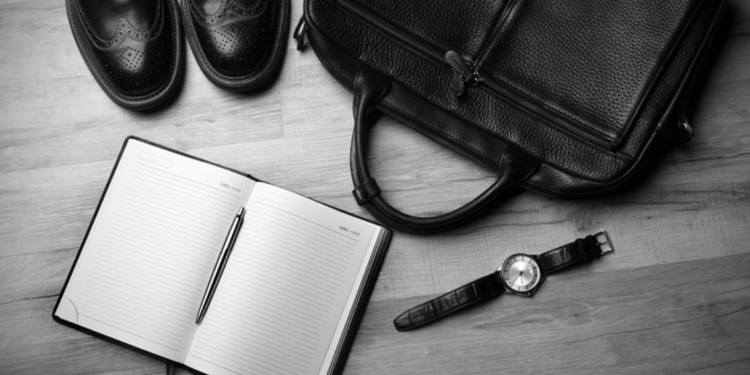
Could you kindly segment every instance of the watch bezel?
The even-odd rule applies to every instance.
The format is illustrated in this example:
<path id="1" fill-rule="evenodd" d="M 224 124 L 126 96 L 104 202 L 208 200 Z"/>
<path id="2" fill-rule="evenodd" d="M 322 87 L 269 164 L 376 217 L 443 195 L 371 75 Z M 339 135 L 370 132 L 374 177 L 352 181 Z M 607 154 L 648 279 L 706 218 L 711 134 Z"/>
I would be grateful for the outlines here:
<path id="1" fill-rule="evenodd" d="M 539 264 L 538 256 L 524 253 L 515 253 L 506 258 L 497 270 L 500 274 L 503 284 L 503 285 L 508 292 L 524 296 L 531 297 L 538 289 L 542 282 L 546 277 L 546 276 Z M 535 264 L 539 274 L 536 284 L 527 290 L 523 291 L 515 289 L 510 285 L 505 277 L 506 273 L 504 270 L 509 262 L 519 256 L 527 257 L 532 260 Z"/>

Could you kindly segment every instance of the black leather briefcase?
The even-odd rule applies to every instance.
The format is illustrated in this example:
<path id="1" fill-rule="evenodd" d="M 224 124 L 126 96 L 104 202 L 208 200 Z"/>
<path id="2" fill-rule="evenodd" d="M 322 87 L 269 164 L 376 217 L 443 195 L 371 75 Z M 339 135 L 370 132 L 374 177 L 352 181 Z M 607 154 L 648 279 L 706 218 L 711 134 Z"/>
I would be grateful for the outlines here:
<path id="1" fill-rule="evenodd" d="M 702 64 L 723 17 L 726 1 L 722 0 L 437 0 L 305 0 L 303 19 L 294 34 L 302 47 L 305 34 L 327 71 L 354 92 L 355 127 L 351 153 L 355 199 L 384 224 L 403 231 L 424 232 L 444 230 L 459 225 L 493 204 L 515 185 L 548 196 L 567 197 L 603 194 L 623 185 L 660 149 L 687 135 L 688 126 L 683 116 Z M 434 217 L 415 217 L 396 210 L 385 201 L 367 169 L 367 134 L 374 121 L 371 112 L 388 114 L 421 133 L 499 174 L 497 182 L 475 199 L 455 211 Z"/>

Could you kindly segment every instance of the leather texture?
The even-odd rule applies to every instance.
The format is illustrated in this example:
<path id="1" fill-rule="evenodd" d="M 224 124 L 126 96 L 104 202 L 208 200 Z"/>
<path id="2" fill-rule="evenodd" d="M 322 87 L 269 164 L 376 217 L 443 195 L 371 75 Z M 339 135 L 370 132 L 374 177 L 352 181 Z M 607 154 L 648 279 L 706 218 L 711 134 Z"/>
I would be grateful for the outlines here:
<path id="1" fill-rule="evenodd" d="M 306 0 L 299 39 L 306 36 L 326 70 L 355 93 L 355 142 L 362 141 L 374 113 L 382 113 L 395 118 L 437 142 L 498 173 L 499 182 L 511 169 L 516 185 L 548 196 L 569 197 L 605 194 L 626 184 L 660 150 L 675 143 L 679 120 L 692 98 L 693 83 L 702 71 L 702 63 L 723 18 L 726 0 L 583 0 L 571 2 L 548 0 L 478 0 L 469 5 L 448 0 L 427 2 L 411 0 Z M 352 146 L 352 168 L 357 200 L 377 216 L 387 215 L 389 222 L 403 223 L 395 229 L 424 233 L 449 229 L 461 223 L 446 224 L 440 220 L 430 223 L 404 222 L 398 213 L 372 204 L 382 199 L 373 185 L 366 172 L 365 147 Z M 362 109 L 361 92 L 374 91 L 380 93 Z M 482 210 L 499 200 L 493 194 L 474 207 Z"/>
<path id="2" fill-rule="evenodd" d="M 217 86 L 232 91 L 248 91 L 262 86 L 274 80 L 281 68 L 286 49 L 290 12 L 290 0 L 184 0 L 183 5 L 183 16 L 186 34 L 195 58 L 206 77 Z"/>
<path id="3" fill-rule="evenodd" d="M 602 250 L 595 236 L 588 236 L 544 253 L 537 256 L 538 263 L 543 275 L 547 275 L 577 264 L 588 262 L 599 257 L 603 254 Z"/>
<path id="4" fill-rule="evenodd" d="M 136 0 L 124 1 L 102 0 L 66 0 L 67 15 L 73 35 L 81 55 L 98 84 L 114 102 L 126 108 L 137 110 L 146 110 L 162 104 L 178 90 L 184 75 L 184 53 L 179 8 L 176 0 Z"/>
<path id="5" fill-rule="evenodd" d="M 484 277 L 480 278 L 443 295 L 412 308 L 399 315 L 394 321 L 395 328 L 399 331 L 408 331 L 431 323 L 440 319 L 461 309 L 502 294 L 505 290 L 502 279 L 499 272 L 495 272 Z"/>

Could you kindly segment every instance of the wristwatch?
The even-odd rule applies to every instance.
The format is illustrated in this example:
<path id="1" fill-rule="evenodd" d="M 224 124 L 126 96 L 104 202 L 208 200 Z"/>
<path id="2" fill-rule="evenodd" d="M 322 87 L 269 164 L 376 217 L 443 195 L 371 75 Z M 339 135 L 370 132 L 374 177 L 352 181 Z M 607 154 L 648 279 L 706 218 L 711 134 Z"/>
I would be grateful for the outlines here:
<path id="1" fill-rule="evenodd" d="M 399 331 L 406 331 L 421 327 L 440 319 L 456 311 L 484 300 L 501 295 L 505 292 L 531 297 L 548 275 L 573 265 L 590 261 L 615 250 L 606 231 L 602 231 L 541 254 L 533 255 L 519 253 L 511 255 L 503 262 L 502 266 L 492 273 L 431 300 L 414 307 L 400 314 L 394 321 L 395 328 Z"/>

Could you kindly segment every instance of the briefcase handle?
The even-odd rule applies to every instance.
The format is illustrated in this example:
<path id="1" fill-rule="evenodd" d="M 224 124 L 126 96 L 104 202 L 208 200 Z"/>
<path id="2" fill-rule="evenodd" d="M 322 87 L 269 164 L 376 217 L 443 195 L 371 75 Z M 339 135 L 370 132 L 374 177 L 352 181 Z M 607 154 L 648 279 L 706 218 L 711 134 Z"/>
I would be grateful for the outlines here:
<path id="1" fill-rule="evenodd" d="M 377 219 L 387 226 L 400 231 L 423 234 L 444 231 L 466 223 L 493 205 L 513 187 L 528 177 L 539 165 L 538 161 L 515 147 L 504 143 L 498 143 L 499 148 L 505 148 L 500 164 L 500 176 L 490 187 L 468 203 L 450 212 L 430 217 L 418 217 L 407 214 L 393 207 L 383 198 L 375 180 L 371 177 L 367 161 L 368 152 L 367 148 L 369 132 L 373 116 L 369 113 L 387 92 L 391 85 L 390 79 L 365 66 L 361 66 L 354 82 L 354 115 L 355 121 L 350 156 L 350 165 L 354 187 L 353 194 L 359 205 L 365 207 Z"/>

